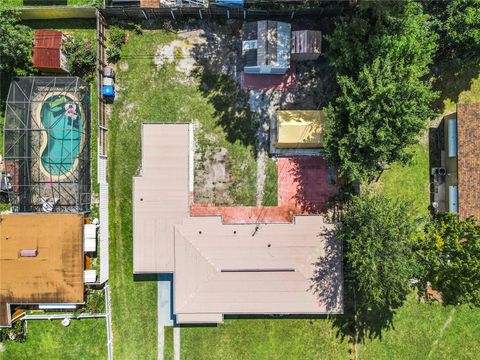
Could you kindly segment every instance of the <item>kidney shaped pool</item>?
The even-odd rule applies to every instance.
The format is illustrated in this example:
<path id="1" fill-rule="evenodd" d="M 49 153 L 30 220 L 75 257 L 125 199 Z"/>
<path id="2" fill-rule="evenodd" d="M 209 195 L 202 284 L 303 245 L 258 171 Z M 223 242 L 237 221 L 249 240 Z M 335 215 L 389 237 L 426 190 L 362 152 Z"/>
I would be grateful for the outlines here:
<path id="1" fill-rule="evenodd" d="M 41 122 L 45 130 L 44 141 L 42 145 L 41 156 L 42 169 L 51 176 L 62 177 L 72 172 L 77 164 L 77 159 L 82 140 L 83 133 L 82 128 L 82 113 L 77 102 L 67 95 L 54 95 L 46 99 L 42 106 L 40 113 Z"/>

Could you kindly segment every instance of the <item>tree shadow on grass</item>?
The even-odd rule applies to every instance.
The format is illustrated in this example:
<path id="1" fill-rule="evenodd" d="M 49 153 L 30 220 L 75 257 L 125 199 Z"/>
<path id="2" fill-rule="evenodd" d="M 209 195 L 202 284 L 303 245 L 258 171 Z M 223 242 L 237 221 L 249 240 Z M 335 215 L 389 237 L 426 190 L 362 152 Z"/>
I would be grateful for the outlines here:
<path id="1" fill-rule="evenodd" d="M 364 343 L 366 339 L 382 339 L 383 332 L 394 328 L 393 319 L 395 312 L 392 308 L 386 307 L 373 307 L 359 299 L 353 287 L 352 282 L 345 282 L 344 293 L 345 300 L 344 305 L 344 314 L 335 317 L 333 321 L 333 326 L 337 331 L 337 336 L 343 340 L 346 338 L 355 343 Z"/>
<path id="2" fill-rule="evenodd" d="M 238 141 L 245 145 L 250 145 L 256 147 L 257 143 L 255 135 L 258 123 L 255 114 L 250 110 L 248 102 L 249 97 L 247 92 L 241 89 L 235 77 L 240 68 L 241 50 L 240 32 L 241 22 L 232 22 L 225 25 L 204 22 L 200 25 L 204 32 L 203 37 L 206 41 L 193 47 L 192 54 L 199 68 L 196 73 L 200 81 L 200 89 L 202 93 L 214 107 L 218 123 L 225 131 L 229 142 L 233 143 Z"/>
<path id="3" fill-rule="evenodd" d="M 324 304 L 327 312 L 337 314 L 343 310 L 343 314 L 335 315 L 331 317 L 333 321 L 332 326 L 336 332 L 336 336 L 342 341 L 346 340 L 352 343 L 364 343 L 366 339 L 381 339 L 383 332 L 393 328 L 393 318 L 396 310 L 403 303 L 393 304 L 383 307 L 372 307 L 370 303 L 359 291 L 354 289 L 353 282 L 344 277 L 343 270 L 346 266 L 342 262 L 342 244 L 335 239 L 335 230 L 327 226 L 319 235 L 325 239 L 325 254 L 316 261 L 311 289 L 316 295 L 320 303 Z"/>
<path id="4" fill-rule="evenodd" d="M 226 134 L 227 140 L 232 143 L 238 141 L 247 146 L 250 145 L 256 148 L 256 138 L 255 134 L 257 125 L 257 120 L 255 114 L 250 111 L 248 103 L 248 94 L 240 89 L 238 84 L 229 75 L 221 74 L 216 74 L 205 71 L 200 75 L 202 93 L 213 106 L 215 110 L 215 115 L 218 119 L 217 123 L 222 127 Z"/>
<path id="5" fill-rule="evenodd" d="M 446 57 L 437 56 L 438 59 L 436 63 L 432 68 L 433 89 L 439 92 L 439 97 L 434 105 L 434 109 L 439 112 L 443 112 L 443 102 L 448 98 L 457 104 L 460 93 L 470 88 L 473 80 L 477 77 L 480 71 L 480 63 L 477 59 L 473 60 L 463 60 L 460 58 L 452 56 L 444 56 Z"/>

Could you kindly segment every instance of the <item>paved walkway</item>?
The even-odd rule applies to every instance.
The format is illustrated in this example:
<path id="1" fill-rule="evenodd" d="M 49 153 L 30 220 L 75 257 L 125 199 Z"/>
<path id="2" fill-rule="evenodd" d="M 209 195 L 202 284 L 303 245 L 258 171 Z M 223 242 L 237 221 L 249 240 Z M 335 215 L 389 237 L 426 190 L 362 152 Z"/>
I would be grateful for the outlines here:
<path id="1" fill-rule="evenodd" d="M 157 277 L 157 308 L 158 316 L 157 314 L 158 337 L 158 347 L 157 345 L 158 352 L 157 356 L 158 360 L 164 360 L 164 342 L 165 344 L 164 330 L 165 326 L 173 326 L 172 307 L 171 276 L 159 274 Z"/>
<path id="2" fill-rule="evenodd" d="M 318 214 L 327 210 L 330 198 L 337 193 L 338 189 L 329 182 L 334 175 L 329 169 L 327 163 L 323 158 L 316 156 L 303 156 L 301 157 L 292 157 L 278 158 L 277 164 L 278 170 L 278 206 L 242 206 L 222 207 L 211 204 L 194 204 L 192 195 L 190 211 L 192 216 L 222 216 L 223 223 L 230 224 L 253 223 L 285 223 L 292 222 L 294 215 Z"/>
<path id="3" fill-rule="evenodd" d="M 180 327 L 176 326 L 173 329 L 174 350 L 174 360 L 180 360 L 180 352 L 181 348 L 180 335 Z"/>

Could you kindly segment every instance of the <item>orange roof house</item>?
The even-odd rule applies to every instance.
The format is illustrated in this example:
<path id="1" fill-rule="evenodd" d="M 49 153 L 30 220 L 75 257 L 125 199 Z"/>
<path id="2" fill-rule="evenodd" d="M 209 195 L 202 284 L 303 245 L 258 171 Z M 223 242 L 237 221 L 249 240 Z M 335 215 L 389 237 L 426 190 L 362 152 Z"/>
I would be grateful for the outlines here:
<path id="1" fill-rule="evenodd" d="M 66 57 L 62 51 L 62 44 L 66 38 L 62 32 L 53 30 L 34 30 L 34 38 L 33 57 L 32 62 L 34 67 L 44 72 L 55 73 L 68 73 L 68 70 L 66 66 Z"/>
<path id="2" fill-rule="evenodd" d="M 0 326 L 9 326 L 11 322 L 10 305 L 63 304 L 80 304 L 84 302 L 84 264 L 83 241 L 83 214 L 67 214 L 15 213 L 0 215 Z"/>
<path id="3" fill-rule="evenodd" d="M 321 215 L 295 216 L 292 223 L 246 224 L 223 224 L 220 216 L 191 216 L 189 212 L 189 194 L 193 189 L 193 155 L 190 151 L 194 133 L 189 124 L 144 124 L 142 132 L 142 167 L 139 176 L 134 178 L 133 201 L 134 218 L 133 223 L 133 273 L 173 273 L 173 309 L 178 323 L 218 323 L 223 321 L 224 315 L 235 314 L 322 314 L 343 313 L 342 285 L 343 281 L 340 248 L 327 234 L 332 227 Z"/>

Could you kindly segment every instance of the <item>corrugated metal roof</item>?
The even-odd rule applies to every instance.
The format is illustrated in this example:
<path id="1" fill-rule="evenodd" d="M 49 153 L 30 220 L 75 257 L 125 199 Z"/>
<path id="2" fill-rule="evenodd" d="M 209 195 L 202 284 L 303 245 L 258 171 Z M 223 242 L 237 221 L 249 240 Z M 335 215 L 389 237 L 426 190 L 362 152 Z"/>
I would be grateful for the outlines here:
<path id="1" fill-rule="evenodd" d="M 62 32 L 53 30 L 34 30 L 34 42 L 32 63 L 34 67 L 41 69 L 51 69 L 62 70 L 61 63 L 61 54 Z"/>
<path id="2" fill-rule="evenodd" d="M 247 23 L 244 27 L 244 40 L 252 40 L 257 39 L 257 56 L 256 63 L 252 63 L 251 59 L 247 59 L 247 66 L 255 66 L 288 69 L 290 65 L 291 41 L 291 25 L 288 23 L 269 20 L 262 20 L 257 22 Z"/>
<path id="3" fill-rule="evenodd" d="M 281 148 L 315 148 L 322 147 L 323 133 L 326 116 L 322 111 L 310 110 L 283 110 L 281 111 L 277 111 L 277 140 L 276 147 Z"/>
<path id="4" fill-rule="evenodd" d="M 306 54 L 321 54 L 321 40 L 322 36 L 320 31 L 306 30 L 300 31 L 292 31 L 292 54 Z"/>

